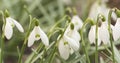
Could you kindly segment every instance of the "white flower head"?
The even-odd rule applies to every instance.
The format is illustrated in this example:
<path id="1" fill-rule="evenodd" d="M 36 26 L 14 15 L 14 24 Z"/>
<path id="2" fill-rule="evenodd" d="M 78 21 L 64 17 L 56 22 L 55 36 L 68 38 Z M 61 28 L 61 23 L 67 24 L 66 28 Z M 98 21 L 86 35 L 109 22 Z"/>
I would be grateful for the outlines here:
<path id="1" fill-rule="evenodd" d="M 62 37 L 61 40 L 59 42 L 58 48 L 60 55 L 63 59 L 67 60 L 69 57 L 70 51 L 69 53 L 70 49 L 70 48 L 67 42 L 65 42 L 65 41 Z"/>
<path id="2" fill-rule="evenodd" d="M 107 24 L 106 22 L 102 22 L 100 27 L 98 27 L 98 34 L 97 32 L 98 36 L 97 39 L 98 37 L 98 47 L 101 43 L 102 41 L 104 45 L 105 44 L 108 44 L 110 42 L 109 39 L 110 38 L 109 35 Z M 95 38 L 96 34 L 95 36 L 96 32 L 95 33 L 96 29 L 96 25 L 91 26 L 91 29 L 90 29 L 88 37 L 91 44 L 94 43 L 95 45 L 96 41 L 95 43 Z"/>
<path id="3" fill-rule="evenodd" d="M 59 42 L 59 47 L 58 45 L 59 52 L 61 57 L 66 60 L 67 58 L 68 60 L 70 53 L 71 55 L 74 51 L 78 51 L 80 46 L 79 42 L 80 40 L 80 36 L 77 30 L 75 29 L 71 30 L 70 26 L 69 25 L 65 32 L 63 36 Z"/>
<path id="4" fill-rule="evenodd" d="M 35 26 L 31 33 L 30 34 L 28 38 L 28 47 L 31 47 L 33 45 L 34 41 L 36 41 L 40 39 L 40 37 L 43 43 L 44 44 L 46 45 L 44 46 L 48 46 L 49 44 L 49 40 L 47 36 L 39 26 Z"/>
<path id="5" fill-rule="evenodd" d="M 116 41 L 120 38 L 120 18 L 117 18 L 117 20 L 115 26 L 113 26 L 112 30 L 113 34 L 113 38 L 115 42 Z"/>
<path id="6" fill-rule="evenodd" d="M 108 28 L 108 24 L 106 22 L 102 22 L 102 23 L 99 30 L 99 36 L 101 40 L 104 44 L 106 44 L 110 43 L 110 39 L 109 41 L 110 38 Z"/>
<path id="7" fill-rule="evenodd" d="M 6 18 L 5 31 L 5 36 L 8 40 L 9 39 L 12 37 L 13 33 L 13 27 L 16 26 L 20 32 L 24 32 L 24 30 L 22 26 L 21 27 L 21 23 L 20 25 L 17 21 L 10 17 L 8 17 Z"/>
<path id="8" fill-rule="evenodd" d="M 108 7 L 104 4 L 106 3 L 103 3 L 99 4 L 97 0 L 95 3 L 94 1 L 94 3 L 91 7 L 89 14 L 89 17 L 96 21 L 97 19 L 98 14 L 101 14 L 105 16 L 107 22 L 108 18 L 109 8 L 106 8 Z"/>
<path id="9" fill-rule="evenodd" d="M 78 30 L 82 28 L 83 23 L 81 19 L 80 19 L 78 15 L 74 15 L 72 18 L 71 22 L 74 24 L 76 30 L 77 29 Z"/>
<path id="10" fill-rule="evenodd" d="M 91 44 L 94 43 L 95 45 L 96 41 L 95 43 L 95 38 L 96 34 L 95 36 L 96 32 L 95 34 L 96 29 L 96 25 L 92 25 L 94 26 L 91 26 L 89 33 L 88 38 Z M 101 41 L 98 33 L 98 45 L 100 45 Z M 98 29 L 99 30 L 99 26 Z M 99 31 L 97 32 L 99 33 Z"/>

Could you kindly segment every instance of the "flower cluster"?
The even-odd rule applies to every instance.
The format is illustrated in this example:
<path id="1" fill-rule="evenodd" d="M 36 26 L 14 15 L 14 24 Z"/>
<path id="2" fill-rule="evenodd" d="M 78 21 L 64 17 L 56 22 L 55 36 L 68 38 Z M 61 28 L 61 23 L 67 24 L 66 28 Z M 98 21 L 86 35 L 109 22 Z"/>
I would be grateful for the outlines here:
<path id="1" fill-rule="evenodd" d="M 89 17 L 95 21 L 97 21 L 97 16 L 100 14 L 104 15 L 106 20 L 103 22 L 98 23 L 101 25 L 98 27 L 98 32 L 97 35 L 98 33 L 97 39 L 98 37 L 98 45 L 100 45 L 102 41 L 105 45 L 106 44 L 110 43 L 110 38 L 108 28 L 108 18 L 109 16 L 108 15 L 110 10 L 105 4 L 105 2 L 101 2 L 101 3 L 97 1 L 92 5 L 89 15 Z M 110 26 L 112 30 L 112 34 L 114 41 L 116 41 L 120 38 L 119 31 L 119 26 L 120 28 L 119 24 L 119 20 L 120 21 L 118 17 L 117 19 L 117 14 L 114 12 L 112 12 L 111 18 L 117 23 L 114 25 L 110 24 Z M 96 37 L 95 38 L 96 34 L 95 36 L 96 31 L 95 33 L 96 29 L 96 25 L 92 25 L 89 32 L 88 36 L 90 43 L 94 43 L 95 45 L 95 41 Z"/>
<path id="2" fill-rule="evenodd" d="M 68 59 L 70 54 L 71 54 L 75 51 L 78 51 L 80 46 L 80 43 L 79 42 L 81 38 L 79 33 L 78 30 L 82 27 L 82 23 L 83 24 L 81 19 L 76 15 L 74 16 L 73 17 L 71 21 L 71 24 L 69 24 L 64 33 L 62 38 L 60 39 L 58 49 L 59 47 L 59 52 L 61 57 L 65 59 Z"/>
<path id="3" fill-rule="evenodd" d="M 95 2 L 95 4 L 93 4 L 92 9 L 91 7 L 90 13 L 88 17 L 90 17 L 96 24 L 94 24 L 93 23 L 89 31 L 88 36 L 89 41 L 92 45 L 92 43 L 96 44 L 96 37 L 98 42 L 97 46 L 98 45 L 99 47 L 102 41 L 103 43 L 104 44 L 109 44 L 110 42 L 110 33 L 108 29 L 109 29 L 108 26 L 109 26 L 108 23 L 109 18 L 108 20 L 109 15 L 108 17 L 109 12 L 108 12 L 110 9 L 106 7 L 103 3 L 99 4 Z M 61 57 L 66 60 L 68 59 L 70 55 L 77 51 L 79 51 L 80 47 L 80 43 L 81 37 L 79 32 L 81 29 L 83 25 L 83 23 L 82 19 L 80 19 L 78 15 L 74 15 L 69 23 L 67 27 L 63 33 L 63 34 L 64 35 L 60 34 L 62 36 L 58 42 L 58 50 Z M 34 26 L 31 32 L 31 29 L 30 32 L 27 38 L 27 46 L 30 47 L 35 43 L 33 42 L 40 40 L 40 38 L 42 42 L 45 46 L 49 46 L 49 39 L 46 34 L 41 28 L 39 25 L 39 21 L 37 20 L 38 19 L 34 20 L 35 25 Z M 4 34 L 7 39 L 11 39 L 11 38 L 13 34 L 13 27 L 16 26 L 20 32 L 24 32 L 24 30 L 21 24 L 20 23 L 9 16 L 6 16 L 5 19 L 6 23 L 5 21 Z M 112 34 L 114 41 L 117 41 L 120 37 L 120 18 L 117 18 L 117 16 L 114 12 L 112 15 L 112 18 L 116 21 L 115 25 L 110 24 L 111 30 L 112 30 Z M 98 20 L 99 17 L 96 17 L 100 14 L 101 14 L 105 16 L 106 20 L 104 22 L 102 19 Z M 99 24 L 97 29 L 97 25 L 95 25 L 98 24 Z M 95 22 L 96 20 L 97 22 L 97 23 Z M 98 32 L 95 31 L 97 30 Z"/>

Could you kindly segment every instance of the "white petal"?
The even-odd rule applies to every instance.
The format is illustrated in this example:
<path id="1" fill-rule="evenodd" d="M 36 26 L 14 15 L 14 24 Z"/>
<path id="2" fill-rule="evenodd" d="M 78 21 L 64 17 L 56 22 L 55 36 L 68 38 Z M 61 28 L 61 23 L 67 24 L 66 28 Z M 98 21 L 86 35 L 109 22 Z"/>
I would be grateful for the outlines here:
<path id="1" fill-rule="evenodd" d="M 65 40 L 61 39 L 58 46 L 58 49 L 61 57 L 66 60 L 69 58 L 69 46 L 67 45 L 68 44 L 64 45 L 64 41 Z"/>
<path id="2" fill-rule="evenodd" d="M 75 29 L 79 30 L 82 26 L 83 24 L 82 20 L 80 19 L 78 15 L 74 15 L 76 16 L 73 16 L 72 20 L 71 20 L 74 25 Z"/>
<path id="3" fill-rule="evenodd" d="M 69 36 L 73 39 L 77 42 L 79 43 L 77 44 L 81 44 L 79 42 L 81 38 L 79 32 L 77 30 L 73 30 L 71 36 Z"/>
<path id="4" fill-rule="evenodd" d="M 114 41 L 117 41 L 120 37 L 120 18 L 118 18 L 114 28 L 113 29 L 113 35 Z"/>
<path id="5" fill-rule="evenodd" d="M 70 49 L 70 54 L 73 54 L 74 52 L 74 51 L 71 47 Z"/>
<path id="6" fill-rule="evenodd" d="M 66 29 L 64 33 L 64 34 L 68 35 L 69 34 L 71 30 L 70 25 L 66 28 Z"/>
<path id="7" fill-rule="evenodd" d="M 13 33 L 13 29 L 10 23 L 8 22 L 10 21 L 6 21 L 5 30 L 5 35 L 7 39 L 10 39 L 11 38 Z"/>
<path id="8" fill-rule="evenodd" d="M 91 7 L 89 14 L 89 16 L 91 19 L 96 20 L 98 13 L 99 6 L 97 2 L 95 2 Z"/>
<path id="9" fill-rule="evenodd" d="M 64 34 L 65 35 L 66 35 L 73 39 L 77 42 L 78 42 L 78 45 L 81 38 L 79 33 L 76 29 L 72 30 L 71 31 L 70 26 L 68 26 Z"/>
<path id="10" fill-rule="evenodd" d="M 33 44 L 35 40 L 35 34 L 34 29 L 30 34 L 28 38 L 28 47 L 31 47 Z"/>
<path id="11" fill-rule="evenodd" d="M 91 44 L 94 43 L 95 45 L 96 41 L 95 43 L 95 37 L 96 25 L 92 26 L 91 27 L 91 28 L 89 32 L 88 38 Z M 98 47 L 101 43 L 101 39 L 99 37 L 99 33 L 98 35 Z M 99 27 L 98 29 L 98 34 L 99 32 Z"/>
<path id="12" fill-rule="evenodd" d="M 35 26 L 33 30 L 34 30 L 34 33 L 35 33 L 35 40 L 39 40 L 42 37 L 40 36 L 40 29 L 39 26 Z M 38 37 L 37 35 L 39 35 Z M 36 37 L 37 36 L 37 37 Z"/>
<path id="13" fill-rule="evenodd" d="M 12 19 L 10 18 L 12 17 L 8 17 L 7 16 L 6 21 L 10 21 L 9 22 L 13 27 L 14 25 L 14 23 Z"/>
<path id="14" fill-rule="evenodd" d="M 8 18 L 13 21 L 13 22 L 16 26 L 20 32 L 24 32 L 24 30 L 22 26 L 22 25 L 12 18 Z"/>
<path id="15" fill-rule="evenodd" d="M 104 44 L 108 44 L 110 42 L 109 39 L 110 38 L 109 35 L 108 29 L 107 25 L 103 22 L 99 30 L 99 34 L 100 38 L 103 42 Z"/>
<path id="16" fill-rule="evenodd" d="M 116 22 L 117 18 L 117 16 L 114 11 L 112 14 L 113 21 L 114 19 Z"/>
<path id="17" fill-rule="evenodd" d="M 95 1 L 90 10 L 89 17 L 96 21 L 97 20 L 97 16 L 99 13 L 104 15 L 106 19 L 106 22 L 108 20 L 107 17 L 108 19 L 109 8 L 107 8 L 107 6 L 103 3 L 99 4 L 96 0 L 96 3 Z"/>
<path id="18" fill-rule="evenodd" d="M 100 36 L 99 33 L 99 27 L 98 30 L 98 46 L 100 46 L 101 42 Z"/>
<path id="19" fill-rule="evenodd" d="M 88 38 L 91 44 L 95 42 L 95 27 L 96 29 L 95 25 L 93 26 L 91 26 L 89 33 Z"/>
<path id="20" fill-rule="evenodd" d="M 113 30 L 115 26 L 111 25 L 110 25 L 112 30 Z"/>
<path id="21" fill-rule="evenodd" d="M 43 43 L 47 46 L 49 45 L 49 40 L 47 36 L 39 26 L 40 34 L 40 36 Z"/>
<path id="22" fill-rule="evenodd" d="M 64 36 L 64 40 L 65 39 L 67 43 L 68 41 L 68 43 L 73 50 L 75 51 L 79 50 L 79 46 L 81 46 L 77 43 L 79 42 L 77 42 L 73 39 L 65 35 Z"/>

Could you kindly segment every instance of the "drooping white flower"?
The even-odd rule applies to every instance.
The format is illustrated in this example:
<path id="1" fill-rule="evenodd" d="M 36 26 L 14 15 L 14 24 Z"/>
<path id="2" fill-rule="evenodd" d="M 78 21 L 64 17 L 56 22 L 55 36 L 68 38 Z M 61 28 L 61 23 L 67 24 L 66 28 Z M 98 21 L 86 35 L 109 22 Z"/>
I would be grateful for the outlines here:
<path id="1" fill-rule="evenodd" d="M 76 30 L 77 29 L 78 30 L 82 28 L 83 24 L 82 20 L 80 19 L 78 15 L 74 15 L 72 18 L 71 22 L 74 24 Z"/>
<path id="2" fill-rule="evenodd" d="M 115 26 L 113 26 L 112 31 L 114 41 L 117 41 L 120 37 L 120 18 L 117 18 L 117 20 Z"/>
<path id="3" fill-rule="evenodd" d="M 109 25 L 105 22 L 102 22 L 102 23 L 99 30 L 99 34 L 101 41 L 105 44 L 111 43 L 110 42 L 109 38 L 110 38 L 108 30 L 108 26 L 106 25 Z"/>
<path id="4" fill-rule="evenodd" d="M 96 44 L 95 39 L 96 34 L 95 36 L 96 32 L 96 25 L 92 25 L 94 26 L 91 26 L 89 33 L 88 38 L 91 44 L 93 43 Z M 99 26 L 98 28 L 98 47 L 100 45 L 101 41 L 99 35 Z"/>
<path id="5" fill-rule="evenodd" d="M 5 36 L 8 40 L 9 39 L 12 37 L 13 33 L 13 27 L 16 26 L 20 32 L 24 32 L 24 30 L 22 26 L 21 27 L 21 23 L 20 25 L 17 21 L 10 17 L 8 17 L 6 18 L 5 31 Z"/>
<path id="6" fill-rule="evenodd" d="M 79 50 L 80 44 L 79 45 L 80 37 L 80 36 L 77 30 L 75 29 L 72 30 L 70 27 L 69 25 L 65 32 L 63 36 L 59 42 L 59 43 L 58 47 L 59 51 L 61 57 L 66 60 L 67 59 L 68 59 L 70 54 L 71 54 L 75 51 Z"/>
<path id="7" fill-rule="evenodd" d="M 69 53 L 70 49 L 70 48 L 67 42 L 62 38 L 61 39 L 59 42 L 58 49 L 61 57 L 66 60 L 67 59 L 69 58 L 70 51 Z"/>
<path id="8" fill-rule="evenodd" d="M 101 2 L 101 4 L 97 1 L 95 2 L 94 3 L 91 7 L 89 14 L 89 17 L 94 20 L 96 21 L 97 19 L 98 14 L 101 14 L 105 16 L 107 22 L 108 18 L 108 14 L 110 9 L 104 4 L 106 3 Z"/>
<path id="9" fill-rule="evenodd" d="M 68 26 L 64 34 L 67 36 L 68 36 L 74 39 L 74 41 L 75 39 L 77 43 L 78 42 L 81 40 L 81 37 L 79 33 L 75 28 L 75 25 L 73 30 L 72 28 L 71 30 L 70 26 Z M 78 43 L 78 44 L 79 44 L 80 43 Z"/>
<path id="10" fill-rule="evenodd" d="M 101 43 L 102 41 L 104 44 L 108 44 L 110 42 L 109 39 L 110 37 L 109 36 L 108 27 L 106 22 L 102 22 L 100 27 L 98 27 L 98 34 L 97 32 L 98 36 L 98 47 Z M 88 37 L 91 44 L 94 43 L 95 45 L 96 41 L 95 43 L 95 38 L 96 34 L 95 36 L 96 32 L 96 25 L 91 26 L 91 29 L 90 29 Z"/>
<path id="11" fill-rule="evenodd" d="M 35 26 L 31 33 L 30 34 L 28 38 L 28 47 L 31 47 L 33 45 L 34 41 L 36 41 L 40 39 L 40 37 L 43 43 L 44 44 L 46 45 L 44 46 L 48 46 L 49 45 L 49 41 L 47 36 L 39 26 Z"/>

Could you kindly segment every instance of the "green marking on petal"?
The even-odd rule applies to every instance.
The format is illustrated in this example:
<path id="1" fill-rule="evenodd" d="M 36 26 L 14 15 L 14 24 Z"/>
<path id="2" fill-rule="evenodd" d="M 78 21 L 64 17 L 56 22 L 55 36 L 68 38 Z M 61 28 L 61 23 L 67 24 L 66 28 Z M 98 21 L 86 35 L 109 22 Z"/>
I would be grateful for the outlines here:
<path id="1" fill-rule="evenodd" d="M 38 34 L 36 34 L 35 37 L 38 38 L 41 36 Z"/>
<path id="2" fill-rule="evenodd" d="M 69 42 L 64 42 L 64 45 L 67 45 L 68 43 Z"/>
<path id="3" fill-rule="evenodd" d="M 15 25 L 12 23 L 12 25 L 11 23 L 12 29 Z"/>

